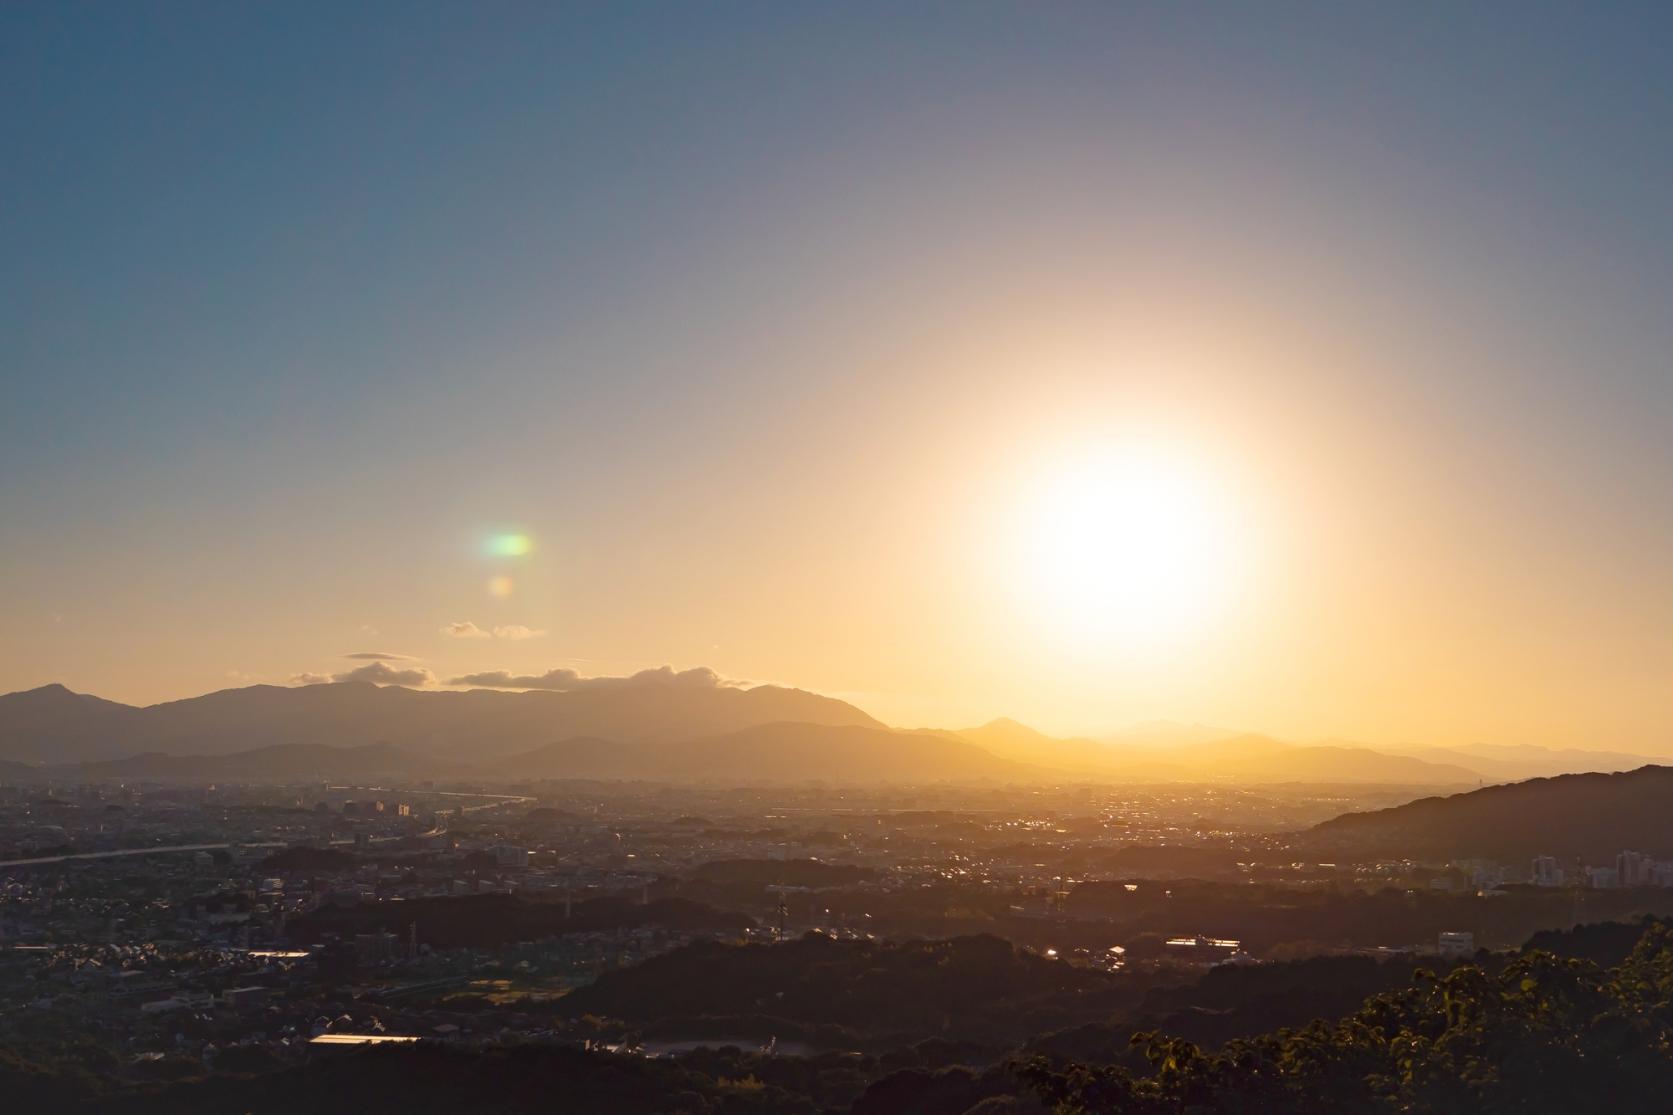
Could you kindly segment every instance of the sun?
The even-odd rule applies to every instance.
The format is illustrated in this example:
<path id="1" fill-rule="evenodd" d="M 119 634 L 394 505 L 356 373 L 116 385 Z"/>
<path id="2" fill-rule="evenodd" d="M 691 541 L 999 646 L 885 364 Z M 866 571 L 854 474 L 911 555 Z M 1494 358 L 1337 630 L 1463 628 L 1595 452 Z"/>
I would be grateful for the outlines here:
<path id="1" fill-rule="evenodd" d="M 1012 573 L 1026 609 L 1054 632 L 1141 649 L 1159 648 L 1204 632 L 1225 608 L 1239 581 L 1238 510 L 1226 484 L 1205 461 L 1168 447 L 1141 443 L 1120 443 L 1080 449 L 1042 466 L 1027 487 L 1022 500 L 1017 567 Z"/>

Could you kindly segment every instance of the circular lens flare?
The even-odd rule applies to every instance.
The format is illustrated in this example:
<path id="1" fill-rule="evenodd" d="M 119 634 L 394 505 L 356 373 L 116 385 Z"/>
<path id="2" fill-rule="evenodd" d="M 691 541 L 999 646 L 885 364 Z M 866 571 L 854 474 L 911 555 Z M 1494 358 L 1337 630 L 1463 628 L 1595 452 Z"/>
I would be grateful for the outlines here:
<path id="1" fill-rule="evenodd" d="M 500 598 L 510 597 L 515 591 L 515 583 L 511 577 L 502 575 L 490 579 L 487 584 L 487 589 L 490 595 Z"/>

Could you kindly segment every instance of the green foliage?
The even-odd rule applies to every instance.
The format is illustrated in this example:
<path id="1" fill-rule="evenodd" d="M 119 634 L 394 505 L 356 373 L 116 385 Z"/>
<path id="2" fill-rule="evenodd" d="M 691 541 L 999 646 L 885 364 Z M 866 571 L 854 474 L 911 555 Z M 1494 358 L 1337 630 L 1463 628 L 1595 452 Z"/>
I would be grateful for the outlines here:
<path id="1" fill-rule="evenodd" d="M 1064 1064 L 1036 1057 L 1019 1070 L 1043 1098 L 1069 1112 L 1132 1115 L 1343 1115 L 1380 1112 L 1423 1115 L 1608 1111 L 1615 1115 L 1664 1112 L 1673 1089 L 1673 940 L 1664 926 L 1651 925 L 1625 963 L 1607 973 L 1587 960 L 1565 959 L 1543 951 L 1526 951 L 1494 974 L 1469 965 L 1442 977 L 1421 971 L 1405 990 L 1375 996 L 1343 1020 L 1231 1041 L 1218 1054 L 1152 1031 L 1132 1037 L 1151 1065 L 1147 1074 L 1118 1065 Z"/>

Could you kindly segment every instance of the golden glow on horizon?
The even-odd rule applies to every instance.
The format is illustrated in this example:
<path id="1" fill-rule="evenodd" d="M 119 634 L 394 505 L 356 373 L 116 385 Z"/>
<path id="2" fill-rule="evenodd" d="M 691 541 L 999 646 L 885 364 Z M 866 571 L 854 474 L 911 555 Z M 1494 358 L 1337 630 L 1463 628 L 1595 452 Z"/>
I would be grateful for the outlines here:
<path id="1" fill-rule="evenodd" d="M 1044 467 L 1026 490 L 1018 533 L 1021 544 L 1013 576 L 1023 595 L 1025 608 L 1056 634 L 1107 646 L 1146 652 L 1195 635 L 1228 606 L 1240 579 L 1237 515 L 1228 493 L 1203 462 L 1165 446 L 1129 441 L 1082 450 Z"/>

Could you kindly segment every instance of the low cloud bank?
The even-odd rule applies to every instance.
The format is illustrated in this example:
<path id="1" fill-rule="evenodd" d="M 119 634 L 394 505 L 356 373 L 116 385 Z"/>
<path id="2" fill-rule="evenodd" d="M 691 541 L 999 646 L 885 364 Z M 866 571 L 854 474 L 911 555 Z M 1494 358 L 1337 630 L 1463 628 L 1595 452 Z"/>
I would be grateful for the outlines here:
<path id="1" fill-rule="evenodd" d="M 396 685 L 408 687 L 428 687 L 436 684 L 436 678 L 429 669 L 422 667 L 395 668 L 378 659 L 360 667 L 336 674 L 301 673 L 293 676 L 293 684 L 306 685 L 330 683 L 366 683 L 382 685 Z"/>
<path id="2" fill-rule="evenodd" d="M 698 667 L 677 671 L 668 666 L 643 670 L 628 676 L 603 676 L 585 677 L 571 669 L 554 669 L 539 675 L 515 675 L 507 671 L 492 671 L 470 674 L 450 679 L 448 685 L 504 689 L 522 689 L 567 692 L 654 685 L 665 685 L 699 689 L 740 687 L 742 682 L 723 678 L 711 668 Z"/>

